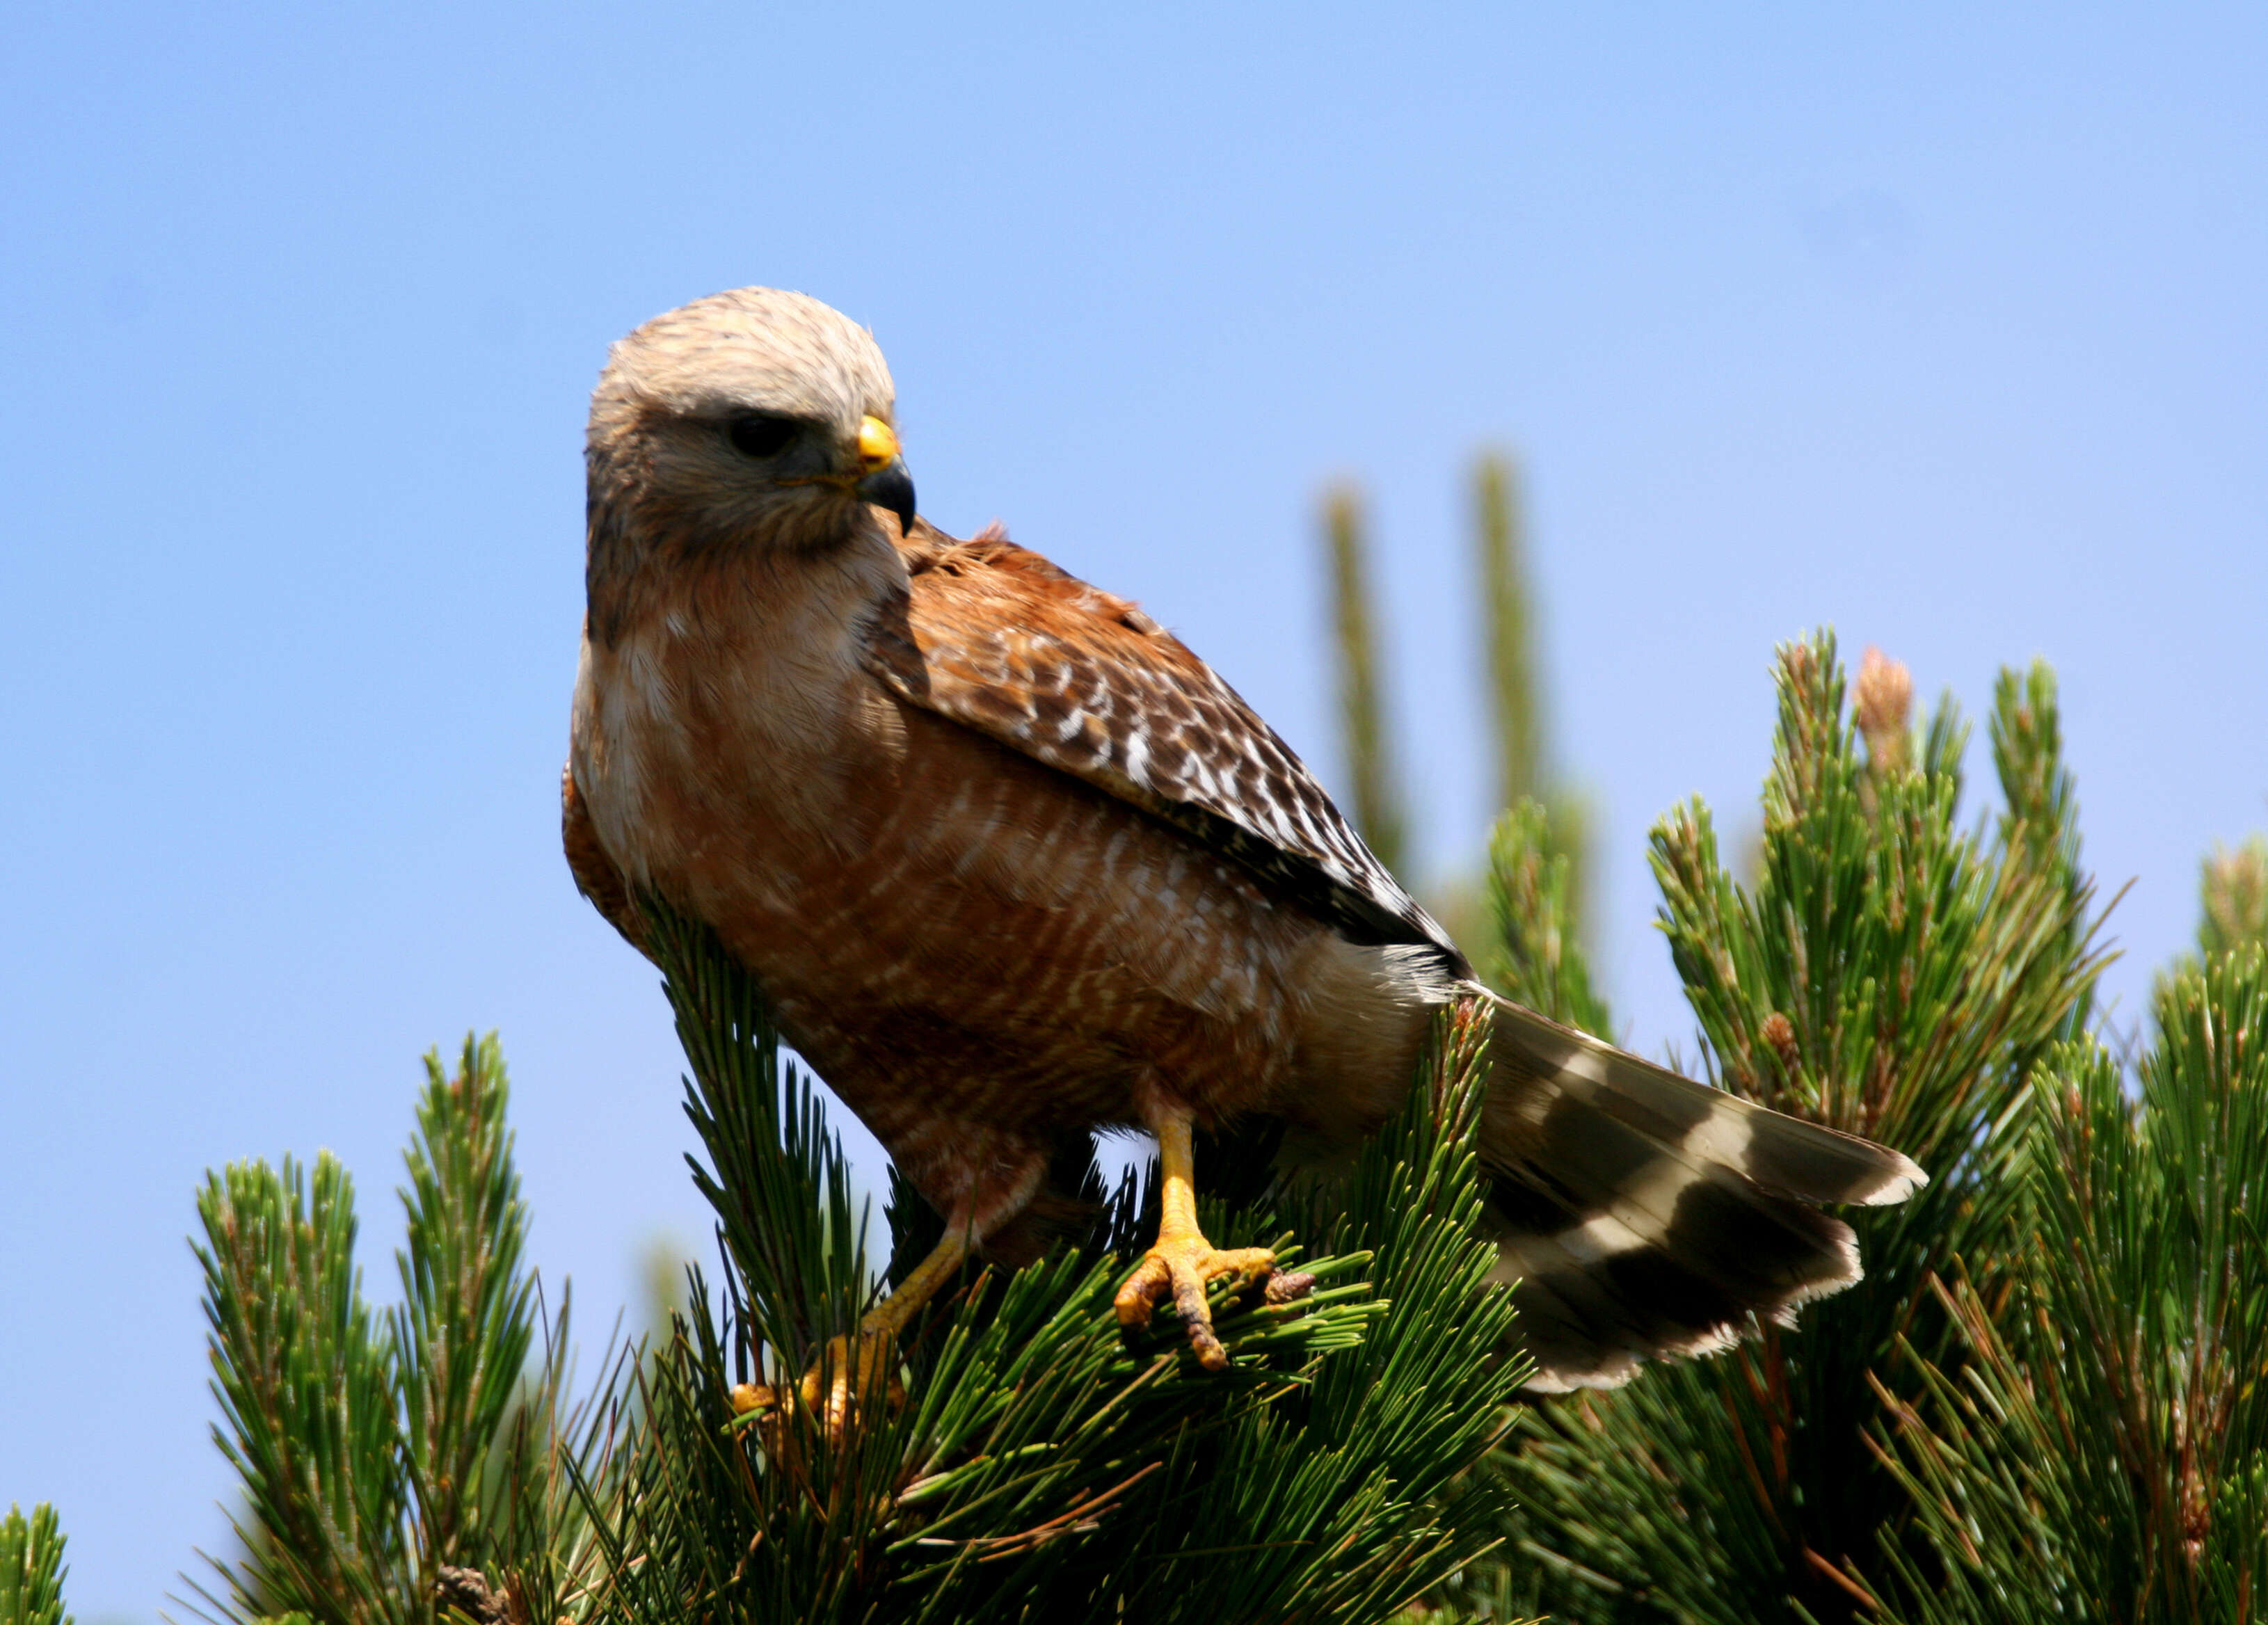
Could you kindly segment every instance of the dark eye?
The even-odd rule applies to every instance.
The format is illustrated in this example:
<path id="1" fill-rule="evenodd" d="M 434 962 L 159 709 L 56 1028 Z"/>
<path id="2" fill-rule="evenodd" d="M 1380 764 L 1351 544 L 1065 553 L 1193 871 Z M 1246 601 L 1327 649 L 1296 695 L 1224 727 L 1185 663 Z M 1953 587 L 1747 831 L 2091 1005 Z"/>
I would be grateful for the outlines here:
<path id="1" fill-rule="evenodd" d="M 800 428 L 796 420 L 767 414 L 747 413 L 733 418 L 728 426 L 729 439 L 737 451 L 754 459 L 770 458 L 784 449 Z"/>

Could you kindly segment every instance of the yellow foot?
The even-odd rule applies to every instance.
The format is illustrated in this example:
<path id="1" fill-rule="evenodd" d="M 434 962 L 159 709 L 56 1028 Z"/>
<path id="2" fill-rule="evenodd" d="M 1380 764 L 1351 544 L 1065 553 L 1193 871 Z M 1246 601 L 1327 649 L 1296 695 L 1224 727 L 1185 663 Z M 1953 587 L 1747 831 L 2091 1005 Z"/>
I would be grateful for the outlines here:
<path id="1" fill-rule="evenodd" d="M 1206 1285 L 1223 1277 L 1234 1277 L 1241 1290 L 1278 1278 L 1273 1252 L 1263 1248 L 1215 1250 L 1194 1230 L 1161 1235 L 1116 1294 L 1114 1305 L 1120 1325 L 1131 1333 L 1148 1327 L 1154 1305 L 1170 1300 L 1175 1305 L 1200 1363 L 1208 1370 L 1224 1370 L 1229 1360 L 1214 1332 L 1206 1298 Z"/>
<path id="2" fill-rule="evenodd" d="M 761 1413 L 760 1424 L 772 1430 L 799 1404 L 806 1413 L 822 1415 L 829 1438 L 840 1445 L 858 1410 L 880 1400 L 892 1411 L 902 1407 L 906 1395 L 898 1374 L 895 1339 L 924 1304 L 957 1273 L 968 1254 L 972 1228 L 963 1214 L 953 1220 L 934 1249 L 891 1295 L 863 1317 L 855 1335 L 831 1338 L 814 1364 L 794 1387 L 740 1384 L 731 1389 L 729 1399 L 737 1415 Z"/>
<path id="3" fill-rule="evenodd" d="M 854 1337 L 837 1336 L 829 1340 L 820 1357 L 793 1388 L 740 1383 L 729 1392 L 735 1414 L 763 1413 L 768 1422 L 777 1423 L 799 1404 L 807 1412 L 822 1415 L 830 1440 L 841 1445 L 860 1408 L 880 1398 L 892 1411 L 902 1406 L 906 1394 L 898 1375 L 893 1333 L 887 1331 L 862 1331 Z"/>

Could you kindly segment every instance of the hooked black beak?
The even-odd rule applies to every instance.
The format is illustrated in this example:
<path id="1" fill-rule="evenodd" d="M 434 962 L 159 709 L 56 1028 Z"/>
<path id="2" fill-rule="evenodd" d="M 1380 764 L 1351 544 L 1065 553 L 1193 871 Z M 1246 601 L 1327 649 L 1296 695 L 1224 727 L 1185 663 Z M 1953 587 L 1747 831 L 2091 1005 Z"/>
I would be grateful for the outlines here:
<path id="1" fill-rule="evenodd" d="M 916 518 L 916 496 L 914 485 L 902 459 L 894 458 L 887 465 L 863 477 L 854 488 L 857 495 L 865 501 L 895 513 L 900 521 L 902 534 L 909 535 Z"/>

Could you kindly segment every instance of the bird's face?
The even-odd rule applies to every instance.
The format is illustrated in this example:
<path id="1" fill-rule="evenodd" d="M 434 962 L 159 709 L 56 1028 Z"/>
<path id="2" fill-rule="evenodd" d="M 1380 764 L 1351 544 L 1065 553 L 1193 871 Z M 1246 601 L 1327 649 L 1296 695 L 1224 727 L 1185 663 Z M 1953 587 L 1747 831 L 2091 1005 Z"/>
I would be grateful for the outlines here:
<path id="1" fill-rule="evenodd" d="M 827 547 L 854 533 L 867 504 L 895 514 L 902 529 L 911 527 L 915 490 L 899 453 L 890 375 L 869 333 L 806 295 L 750 288 L 704 298 L 650 321 L 615 345 L 593 398 L 588 443 L 593 511 L 630 496 L 661 532 L 749 545 L 800 549 Z"/>

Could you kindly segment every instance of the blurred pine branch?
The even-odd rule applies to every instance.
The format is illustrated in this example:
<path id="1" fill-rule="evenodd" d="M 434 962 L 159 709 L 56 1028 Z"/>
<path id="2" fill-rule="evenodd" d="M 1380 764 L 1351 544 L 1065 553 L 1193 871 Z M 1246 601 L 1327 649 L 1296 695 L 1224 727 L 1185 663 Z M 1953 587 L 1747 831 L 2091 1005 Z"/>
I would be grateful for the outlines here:
<path id="1" fill-rule="evenodd" d="M 62 1586 L 68 1571 L 62 1560 L 67 1539 L 61 1533 L 55 1508 L 40 1503 L 26 1519 L 19 1505 L 12 1504 L 5 1520 L 0 1520 L 0 1625 L 71 1625 L 70 1617 L 63 1611 Z"/>
<path id="2" fill-rule="evenodd" d="M 2208 961 L 2247 946 L 2268 946 L 2268 835 L 2255 835 L 2234 850 L 2217 846 L 2204 865 L 2201 886 L 2203 915 L 2198 940 L 2198 954 Z"/>
<path id="3" fill-rule="evenodd" d="M 2217 843 L 2202 864 L 2199 883 L 2200 916 L 2195 947 L 2161 972 L 2154 982 L 2153 1009 L 2161 1013 L 2167 1008 L 2177 979 L 2203 970 L 2217 958 L 2247 946 L 2268 947 L 2268 835 L 2255 834 L 2233 849 Z"/>
<path id="4" fill-rule="evenodd" d="M 1551 760 L 1547 693 L 1541 673 L 1540 634 L 1530 581 L 1525 511 L 1516 465 L 1507 453 L 1488 451 L 1476 459 L 1473 472 L 1474 532 L 1484 617 L 1483 631 L 1498 783 L 1496 804 L 1503 818 L 1521 820 L 1515 847 L 1537 852 L 1561 895 L 1558 904 L 1570 945 L 1579 949 L 1592 933 L 1590 846 L 1593 820 L 1588 805 L 1559 779 Z M 1580 977 L 1583 988 L 1565 989 L 1583 1019 L 1547 1004 L 1535 1006 L 1587 1030 L 1611 1036 L 1605 1006 L 1591 996 L 1580 952 L 1561 958 L 1554 976 Z M 1491 838 L 1489 886 L 1494 923 L 1502 933 L 1507 919 L 1496 894 L 1503 884 L 1506 838 L 1501 827 Z M 1510 982 L 1498 982 L 1499 990 L 1520 998 Z"/>
<path id="5" fill-rule="evenodd" d="M 1334 646 L 1337 653 L 1339 717 L 1353 820 L 1363 840 L 1391 872 L 1405 873 L 1407 822 L 1386 719 L 1367 521 L 1359 491 L 1344 483 L 1325 493 L 1322 508 L 1331 592 Z"/>
<path id="6" fill-rule="evenodd" d="M 1543 866 L 1565 897 L 1572 942 L 1590 929 L 1589 805 L 1558 778 L 1551 761 L 1524 518 L 1516 467 L 1508 454 L 1487 451 L 1476 458 L 1471 473 L 1472 540 L 1496 807 L 1508 814 L 1533 802 L 1536 809 L 1522 835 L 1540 839 Z M 1390 869 L 1407 880 L 1409 823 L 1385 716 L 1381 617 L 1371 577 L 1369 533 L 1361 494 L 1350 482 L 1328 490 L 1322 507 L 1333 607 L 1333 652 L 1340 696 L 1341 745 L 1357 828 Z M 1484 940 L 1500 926 L 1499 874 L 1474 878 L 1469 871 L 1433 888 L 1435 911 L 1457 941 L 1469 945 Z M 1513 997 L 1515 968 L 1486 952 L 1474 955 L 1484 978 Z M 1603 1023 L 1603 1005 L 1585 1004 Z"/>
<path id="7" fill-rule="evenodd" d="M 1498 806 L 1508 809 L 1545 796 L 1546 732 L 1536 655 L 1535 619 L 1528 584 L 1524 511 L 1519 500 L 1514 467 L 1507 455 L 1486 452 L 1476 460 L 1473 474 L 1475 541 L 1483 608 L 1489 711 L 1495 732 Z"/>
<path id="8" fill-rule="evenodd" d="M 1566 1024 L 1596 1033 L 1612 1033 L 1609 1011 L 1593 985 L 1579 938 L 1579 910 L 1574 894 L 1574 857 L 1554 841 L 1550 815 L 1543 804 L 1529 796 L 1516 803 L 1502 816 L 1491 835 L 1488 887 L 1494 932 L 1478 967 L 1485 979 L 1508 997 Z"/>
<path id="9" fill-rule="evenodd" d="M 1513 460 L 1499 451 L 1484 451 L 1472 466 L 1472 530 L 1481 584 L 1481 629 L 1488 669 L 1488 710 L 1497 745 L 1497 807 L 1515 807 L 1525 800 L 1542 800 L 1552 789 L 1547 779 L 1547 724 L 1535 646 L 1535 615 L 1529 590 L 1527 521 Z"/>

